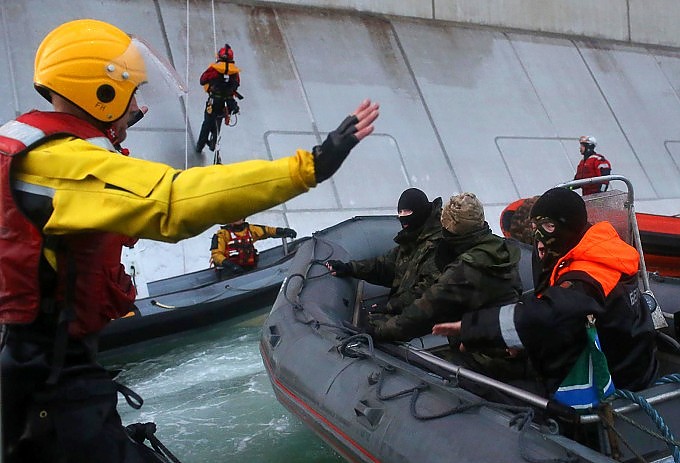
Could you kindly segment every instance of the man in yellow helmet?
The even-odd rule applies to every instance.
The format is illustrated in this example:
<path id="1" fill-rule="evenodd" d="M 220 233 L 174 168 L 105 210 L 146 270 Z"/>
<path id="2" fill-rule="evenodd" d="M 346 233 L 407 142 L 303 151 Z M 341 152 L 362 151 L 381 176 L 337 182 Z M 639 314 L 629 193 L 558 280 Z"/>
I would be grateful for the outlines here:
<path id="1" fill-rule="evenodd" d="M 256 161 L 179 170 L 163 164 L 123 156 L 115 150 L 125 138 L 129 122 L 140 114 L 134 94 L 147 77 L 141 42 L 108 23 L 86 19 L 63 23 L 46 36 L 36 53 L 34 83 L 36 90 L 53 104 L 54 112 L 31 111 L 0 127 L 0 321 L 3 325 L 1 360 L 3 462 L 112 462 L 161 461 L 128 437 L 116 409 L 118 387 L 96 360 L 98 332 L 111 320 L 127 313 L 135 297 L 134 287 L 120 262 L 121 246 L 132 237 L 174 242 L 195 235 L 216 224 L 226 223 L 284 202 L 330 177 L 357 143 L 372 132 L 379 106 L 366 99 L 321 145 L 275 161 Z"/>

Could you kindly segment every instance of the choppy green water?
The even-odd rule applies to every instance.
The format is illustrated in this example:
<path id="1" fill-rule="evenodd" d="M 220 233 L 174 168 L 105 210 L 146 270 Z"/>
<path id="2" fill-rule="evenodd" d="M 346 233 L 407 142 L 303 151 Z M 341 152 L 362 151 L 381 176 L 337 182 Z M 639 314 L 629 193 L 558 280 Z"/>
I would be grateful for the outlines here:
<path id="1" fill-rule="evenodd" d="M 321 463 L 340 462 L 344 460 L 319 439 L 293 415 L 277 402 L 262 363 L 258 348 L 260 328 L 257 323 L 236 325 L 222 324 L 132 352 L 102 359 L 108 367 L 124 369 L 118 379 L 143 397 L 145 402 L 141 410 L 133 410 L 120 396 L 118 408 L 125 424 L 152 421 L 158 425 L 157 437 L 184 463 L 252 462 Z"/>

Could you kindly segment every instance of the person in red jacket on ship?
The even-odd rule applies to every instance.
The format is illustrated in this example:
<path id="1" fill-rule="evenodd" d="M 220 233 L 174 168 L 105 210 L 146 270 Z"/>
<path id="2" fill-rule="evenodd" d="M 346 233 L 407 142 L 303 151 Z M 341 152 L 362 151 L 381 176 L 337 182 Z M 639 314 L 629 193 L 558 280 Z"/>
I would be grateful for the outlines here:
<path id="1" fill-rule="evenodd" d="M 578 164 L 574 180 L 610 175 L 611 173 L 611 164 L 602 154 L 595 152 L 597 142 L 594 136 L 581 136 L 579 140 L 580 148 L 580 152 L 583 157 Z M 610 183 L 606 182 L 581 186 L 583 196 L 586 195 L 606 191 Z"/>

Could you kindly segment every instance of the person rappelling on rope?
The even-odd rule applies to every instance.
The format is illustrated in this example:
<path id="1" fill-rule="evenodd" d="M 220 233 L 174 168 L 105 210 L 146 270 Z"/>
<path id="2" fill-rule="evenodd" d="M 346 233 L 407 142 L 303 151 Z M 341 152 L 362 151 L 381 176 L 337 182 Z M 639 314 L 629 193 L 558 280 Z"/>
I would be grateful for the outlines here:
<path id="1" fill-rule="evenodd" d="M 211 151 L 215 151 L 222 122 L 229 124 L 231 116 L 238 114 L 240 110 L 236 98 L 243 99 L 242 95 L 238 91 L 240 84 L 240 69 L 235 65 L 233 49 L 226 43 L 216 54 L 216 61 L 210 64 L 200 77 L 200 83 L 208 94 L 204 112 L 204 118 L 196 147 L 196 152 L 200 153 L 206 145 Z"/>

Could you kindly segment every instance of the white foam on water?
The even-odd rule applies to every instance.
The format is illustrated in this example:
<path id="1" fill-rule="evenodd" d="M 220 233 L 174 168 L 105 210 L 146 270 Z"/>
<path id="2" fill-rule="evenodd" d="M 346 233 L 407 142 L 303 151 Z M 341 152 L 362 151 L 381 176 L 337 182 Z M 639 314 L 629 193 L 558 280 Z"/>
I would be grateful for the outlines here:
<path id="1" fill-rule="evenodd" d="M 111 366 L 123 369 L 118 380 L 142 396 L 145 403 L 140 410 L 131 409 L 121 397 L 118 408 L 124 424 L 153 421 L 158 425 L 157 437 L 184 463 L 243 462 L 277 461 L 326 463 L 343 461 L 276 400 L 259 353 L 260 328 L 256 327 L 233 327 L 226 325 L 218 325 L 209 329 L 183 337 L 184 344 L 174 340 L 167 351 L 142 360 L 126 362 L 124 357 L 119 357 Z M 162 352 L 161 348 L 152 352 Z"/>

